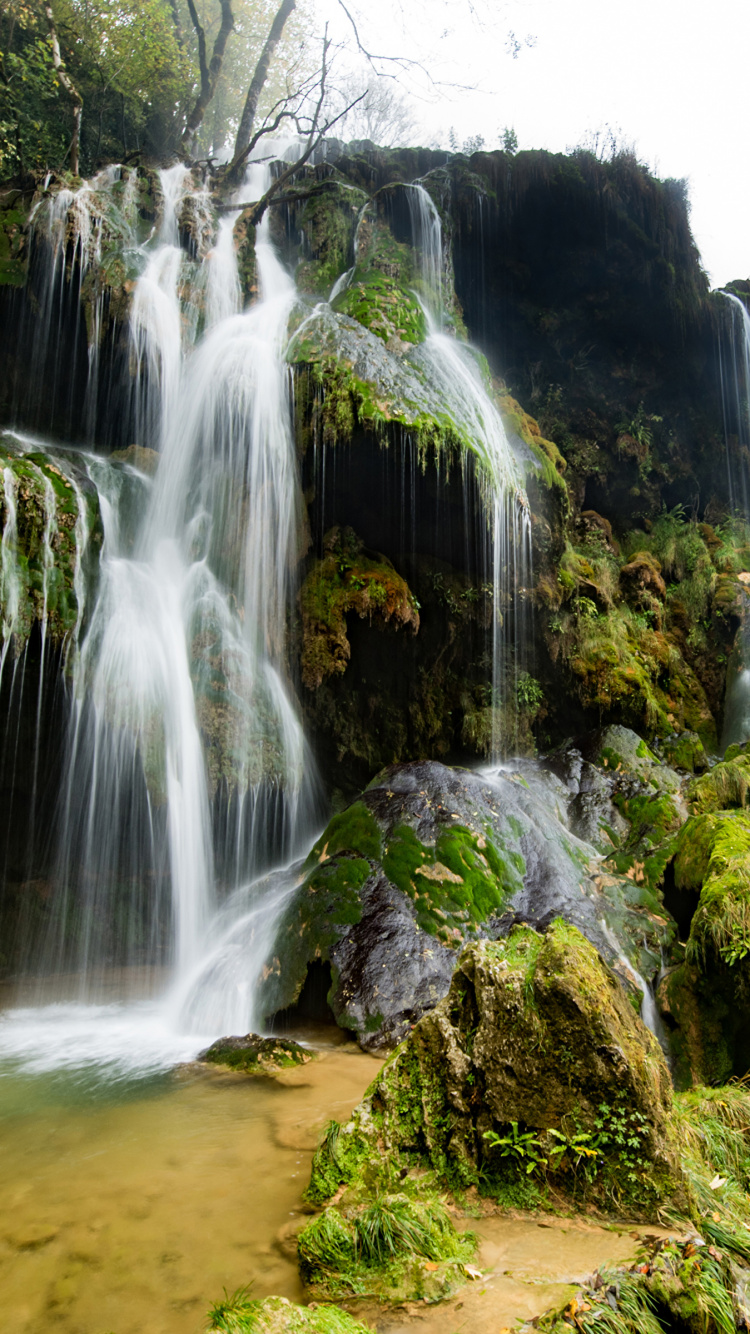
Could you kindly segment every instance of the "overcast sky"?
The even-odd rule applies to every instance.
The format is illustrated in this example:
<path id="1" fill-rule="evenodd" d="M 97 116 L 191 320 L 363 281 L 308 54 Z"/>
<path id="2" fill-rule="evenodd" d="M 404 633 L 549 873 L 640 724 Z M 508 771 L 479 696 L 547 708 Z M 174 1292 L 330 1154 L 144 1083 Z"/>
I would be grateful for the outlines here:
<path id="1" fill-rule="evenodd" d="M 475 91 L 442 90 L 437 100 L 420 104 L 423 142 L 453 125 L 460 140 L 481 132 L 488 147 L 498 146 L 498 131 L 508 125 L 515 129 L 520 147 L 565 151 L 608 124 L 658 176 L 688 178 L 693 231 L 712 285 L 750 276 L 750 171 L 748 167 L 749 120 L 745 65 L 750 43 L 750 7 L 745 0 L 715 0 L 710 4 L 687 0 L 633 0 L 617 6 L 602 0 L 510 0 L 503 5 L 474 0 L 474 7 L 485 19 L 481 26 L 472 20 L 469 0 L 369 0 L 366 36 L 385 51 L 399 49 L 424 57 L 438 78 L 477 86 Z M 521 40 L 530 34 L 536 41 L 513 60 L 505 50 L 509 30 Z"/>

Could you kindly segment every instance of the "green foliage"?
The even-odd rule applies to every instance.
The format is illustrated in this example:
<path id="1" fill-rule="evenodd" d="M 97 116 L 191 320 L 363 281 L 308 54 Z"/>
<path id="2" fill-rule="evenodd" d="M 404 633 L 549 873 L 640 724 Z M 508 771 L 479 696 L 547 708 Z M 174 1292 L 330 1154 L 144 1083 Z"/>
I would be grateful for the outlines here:
<path id="1" fill-rule="evenodd" d="M 230 1296 L 224 1288 L 224 1299 L 211 1305 L 207 1314 L 211 1331 L 219 1331 L 223 1334 L 242 1334 L 252 1327 L 249 1322 L 256 1304 L 250 1295 L 254 1283 L 251 1282 L 237 1288 Z"/>
<path id="2" fill-rule="evenodd" d="M 519 1123 L 511 1120 L 508 1133 L 500 1135 L 493 1131 L 486 1131 L 483 1137 L 491 1150 L 497 1152 L 500 1158 L 509 1158 L 529 1175 L 548 1164 L 539 1135 L 532 1131 L 519 1132 Z"/>
<path id="3" fill-rule="evenodd" d="M 181 127 L 181 112 L 192 97 L 199 75 L 185 51 L 166 0 L 120 0 L 115 7 L 106 0 L 52 0 L 64 66 L 83 99 L 81 164 L 84 174 L 103 161 L 120 160 L 130 152 L 144 147 L 158 153 L 173 147 Z M 72 104 L 53 67 L 50 39 L 44 13 L 24 0 L 9 0 L 0 23 L 0 45 L 6 76 L 0 83 L 0 177 L 36 168 L 64 166 L 72 133 Z"/>
<path id="4" fill-rule="evenodd" d="M 435 1283 L 443 1283 L 450 1278 L 450 1267 L 461 1266 L 472 1257 L 476 1248 L 475 1235 L 457 1231 L 440 1199 L 436 1195 L 378 1194 L 360 1203 L 327 1208 L 300 1233 L 298 1240 L 298 1259 L 303 1280 L 317 1292 L 330 1297 L 386 1292 L 392 1298 L 397 1295 L 422 1296 L 425 1259 L 436 1270 Z"/>
<path id="5" fill-rule="evenodd" d="M 517 682 L 516 692 L 519 708 L 523 710 L 532 716 L 536 715 L 544 702 L 544 691 L 539 681 L 526 672 L 520 672 Z"/>

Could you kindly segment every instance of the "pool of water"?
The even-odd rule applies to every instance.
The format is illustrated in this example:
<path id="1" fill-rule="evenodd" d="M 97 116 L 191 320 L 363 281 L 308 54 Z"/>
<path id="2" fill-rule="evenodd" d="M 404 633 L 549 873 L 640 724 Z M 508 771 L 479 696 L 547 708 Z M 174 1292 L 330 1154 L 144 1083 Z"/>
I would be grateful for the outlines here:
<path id="1" fill-rule="evenodd" d="M 68 997 L 42 1005 L 18 993 L 0 1015 L 0 1329 L 27 1334 L 198 1334 L 206 1329 L 206 1309 L 228 1291 L 251 1282 L 254 1295 L 278 1294 L 304 1301 L 296 1264 L 295 1233 L 301 1224 L 312 1153 L 327 1120 L 347 1118 L 382 1064 L 331 1028 L 311 1028 L 295 1035 L 315 1049 L 312 1062 L 271 1079 L 219 1071 L 194 1062 L 212 1035 L 182 1037 L 169 1022 L 169 1007 L 153 997 L 122 1003 L 104 989 L 95 1005 Z M 626 1226 L 612 1231 L 585 1219 L 515 1218 L 497 1214 L 457 1224 L 476 1227 L 481 1242 L 476 1262 L 485 1273 L 451 1301 L 431 1309 L 415 1303 L 395 1309 L 365 1303 L 355 1307 L 379 1334 L 490 1334 L 566 1301 L 585 1276 L 604 1263 L 625 1260 L 634 1250 L 634 1235 Z"/>
<path id="2" fill-rule="evenodd" d="M 49 1334 L 50 1328 L 77 1334 L 187 1334 L 205 1329 L 205 1313 L 211 1301 L 251 1280 L 254 1293 L 302 1297 L 293 1248 L 285 1238 L 299 1218 L 313 1148 L 327 1119 L 347 1117 L 378 1069 L 380 1063 L 324 1029 L 301 1035 L 317 1048 L 315 1061 L 270 1080 L 214 1071 L 189 1063 L 208 1039 L 175 1037 L 154 1001 L 133 1004 L 84 1005 L 71 1001 L 5 1010 L 0 1016 L 0 1307 L 2 1328 L 21 1334 Z"/>

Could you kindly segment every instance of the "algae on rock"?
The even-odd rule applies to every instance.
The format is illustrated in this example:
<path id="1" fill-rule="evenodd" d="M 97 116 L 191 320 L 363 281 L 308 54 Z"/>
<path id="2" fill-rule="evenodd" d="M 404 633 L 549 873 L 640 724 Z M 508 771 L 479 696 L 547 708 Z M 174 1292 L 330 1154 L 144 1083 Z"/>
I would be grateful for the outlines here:
<path id="1" fill-rule="evenodd" d="M 501 1156 L 493 1146 L 499 1131 L 510 1134 L 513 1126 L 536 1139 L 539 1163 L 554 1164 L 555 1187 L 643 1214 L 682 1188 L 679 1160 L 670 1130 L 671 1080 L 660 1046 L 632 1010 L 618 981 L 594 949 L 575 929 L 555 920 L 544 936 L 527 927 L 515 927 L 506 941 L 477 941 L 464 948 L 447 997 L 418 1023 L 386 1063 L 351 1118 L 334 1139 L 329 1135 L 314 1158 L 309 1195 L 314 1201 L 328 1198 L 340 1186 L 358 1182 L 374 1193 L 390 1175 L 429 1168 L 437 1182 L 457 1190 L 479 1185 L 486 1194 L 529 1201 L 522 1155 Z M 574 1152 L 554 1154 L 555 1136 L 588 1136 L 597 1150 L 591 1173 L 577 1173 Z"/>
<path id="2" fill-rule="evenodd" d="M 324 556 L 313 564 L 300 590 L 299 601 L 302 614 L 302 681 L 309 689 L 316 689 L 328 675 L 345 672 L 351 651 L 347 636 L 346 615 L 352 610 L 362 617 L 373 617 L 387 625 L 407 627 L 415 634 L 419 631 L 419 613 L 416 600 L 407 585 L 386 557 L 366 551 L 352 529 L 335 527 L 326 534 L 323 543 Z"/>
<path id="3" fill-rule="evenodd" d="M 670 929 L 658 899 L 626 877 L 602 875 L 591 849 L 565 827 L 567 791 L 553 779 L 516 772 L 487 777 L 429 762 L 390 766 L 350 807 L 333 817 L 301 868 L 301 882 L 281 917 L 272 956 L 267 962 L 258 1001 L 266 1017 L 297 1003 L 311 964 L 330 964 L 328 1002 L 339 1025 L 354 1030 L 361 1045 L 370 1050 L 393 1044 L 447 993 L 458 950 L 466 940 L 506 934 L 516 918 L 545 923 L 560 915 L 574 923 L 609 957 L 616 957 L 601 921 L 609 923 L 645 972 L 654 973 Z M 636 985 L 624 972 L 625 986 Z"/>

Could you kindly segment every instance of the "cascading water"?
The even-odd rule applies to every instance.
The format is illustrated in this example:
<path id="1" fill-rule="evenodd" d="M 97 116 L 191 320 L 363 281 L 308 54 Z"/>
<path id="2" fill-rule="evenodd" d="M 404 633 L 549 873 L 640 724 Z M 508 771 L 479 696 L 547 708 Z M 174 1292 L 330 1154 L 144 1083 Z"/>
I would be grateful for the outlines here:
<path id="1" fill-rule="evenodd" d="M 181 165 L 161 173 L 161 214 L 155 233 L 141 247 L 130 321 L 131 366 L 136 393 L 133 416 L 139 445 L 160 451 L 154 481 L 122 465 L 80 456 L 98 495 L 104 535 L 97 597 L 80 650 L 71 656 L 72 706 L 66 775 L 58 811 L 54 910 L 43 955 L 45 969 L 76 970 L 84 999 L 106 963 L 175 964 L 177 984 L 159 1021 L 211 1036 L 237 1025 L 247 1029 L 252 1015 L 252 964 L 241 982 L 203 1002 L 201 957 L 214 978 L 223 935 L 238 916 L 245 921 L 253 895 L 241 889 L 271 857 L 288 857 L 305 838 L 316 783 L 286 673 L 286 625 L 298 539 L 300 503 L 284 351 L 296 288 L 275 257 L 266 222 L 258 228 L 256 254 L 261 299 L 242 315 L 231 218 L 223 219 L 213 248 L 199 249 L 207 234 L 207 198 Z M 78 268 L 88 265 L 101 228 L 96 211 L 107 183 L 98 181 L 50 205 L 44 222 L 55 283 L 72 233 Z M 5 655 L 14 630 L 15 477 L 8 469 L 2 554 Z M 180 229 L 187 214 L 200 252 L 192 258 L 180 247 Z M 269 180 L 268 168 L 253 164 L 249 175 L 259 197 Z M 73 578 L 81 584 L 84 532 Z M 265 897 L 263 928 L 274 920 Z M 205 336 L 195 339 L 203 310 Z M 84 614 L 80 599 L 75 637 Z"/>
<path id="2" fill-rule="evenodd" d="M 68 650 L 71 710 L 66 774 L 57 810 L 53 913 L 41 956 L 46 971 L 75 971 L 82 1001 L 95 994 L 102 966 L 173 964 L 175 980 L 165 1003 L 138 1012 L 156 1026 L 158 1050 L 169 1032 L 187 1029 L 203 1038 L 260 1024 L 254 1001 L 255 980 L 272 947 L 276 921 L 298 879 L 298 865 L 257 878 L 267 864 L 292 858 L 309 832 L 315 784 L 286 668 L 287 617 L 302 523 L 285 352 L 296 289 L 270 243 L 268 213 L 257 230 L 256 255 L 260 300 L 242 314 L 231 211 L 212 232 L 208 197 L 182 165 L 160 172 L 160 206 L 150 234 L 138 242 L 135 176 L 116 169 L 40 212 L 38 222 L 50 250 L 50 283 L 61 284 L 72 260 L 78 278 L 100 257 L 101 237 L 115 226 L 137 272 L 129 319 L 132 420 L 139 449 L 128 456 L 154 478 L 125 463 L 78 454 L 78 467 L 96 490 L 103 533 L 96 600 L 84 623 L 84 556 L 90 536 L 79 485 L 75 572 L 77 614 Z M 509 683 L 508 662 L 523 639 L 517 611 L 528 576 L 529 521 L 520 472 L 475 354 L 446 333 L 443 306 L 443 245 L 439 216 L 426 190 L 408 188 L 428 338 L 413 354 L 424 383 L 438 394 L 473 456 L 487 519 L 485 545 L 493 592 L 493 706 Z M 7 477 L 3 542 L 4 646 L 13 639 L 14 478 Z M 242 198 L 260 197 L 268 182 L 268 167 L 257 163 L 249 168 Z M 97 1019 L 118 1033 L 127 1028 L 119 1012 Z M 96 396 L 97 355 L 88 365 L 90 397 Z M 79 1031 L 82 1010 L 71 1011 L 72 1031 Z"/>
<path id="3" fill-rule="evenodd" d="M 750 522 L 750 480 L 748 476 L 747 459 L 750 446 L 750 316 L 743 302 L 726 291 L 723 295 L 728 303 L 728 319 L 719 343 L 721 384 L 727 454 L 728 488 L 731 508 L 735 515 L 746 523 Z M 750 625 L 743 623 L 728 666 L 724 721 L 721 745 L 723 751 L 728 745 L 747 741 L 750 737 Z"/>
<path id="4" fill-rule="evenodd" d="M 525 667 L 524 654 L 528 636 L 524 619 L 525 591 L 532 583 L 530 515 L 522 478 L 499 412 L 483 380 L 479 364 L 472 349 L 446 333 L 444 313 L 444 263 L 441 220 L 433 200 L 423 186 L 417 183 L 406 188 L 414 245 L 420 259 L 424 311 L 429 331 L 422 350 L 434 381 L 441 385 L 453 418 L 471 443 L 478 459 L 481 494 L 487 517 L 486 567 L 492 571 L 493 614 L 492 645 L 492 755 L 497 758 L 504 749 L 513 749 L 516 738 L 509 734 L 499 706 L 509 691 L 516 692 L 519 674 Z"/>

